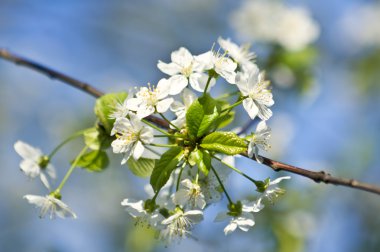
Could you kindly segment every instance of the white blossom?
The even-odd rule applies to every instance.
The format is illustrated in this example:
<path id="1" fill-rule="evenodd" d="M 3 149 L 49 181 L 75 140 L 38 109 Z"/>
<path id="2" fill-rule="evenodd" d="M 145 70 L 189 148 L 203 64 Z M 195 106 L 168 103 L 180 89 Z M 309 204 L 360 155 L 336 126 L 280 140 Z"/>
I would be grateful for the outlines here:
<path id="1" fill-rule="evenodd" d="M 261 191 L 261 195 L 258 199 L 257 202 L 258 206 L 262 208 L 264 207 L 263 202 L 262 204 L 263 199 L 267 198 L 271 203 L 273 203 L 275 198 L 276 198 L 285 193 L 285 190 L 277 186 L 277 184 L 283 180 L 292 178 L 289 176 L 283 176 L 285 177 L 280 177 L 272 181 L 270 181 L 268 185 L 262 193 Z"/>
<path id="2" fill-rule="evenodd" d="M 259 68 L 255 68 L 248 72 L 241 72 L 237 74 L 236 79 L 236 83 L 242 95 L 246 97 L 243 101 L 243 107 L 247 112 L 251 119 L 253 119 L 257 116 L 263 120 L 268 120 L 272 115 L 272 111 L 268 108 L 274 104 L 273 95 L 269 89 L 270 81 L 265 80 L 265 76 L 264 72 L 259 72 Z"/>
<path id="3" fill-rule="evenodd" d="M 112 119 L 124 118 L 128 115 L 129 111 L 127 104 L 127 100 L 126 98 L 123 102 L 117 101 L 115 107 L 109 117 Z"/>
<path id="4" fill-rule="evenodd" d="M 46 173 L 50 178 L 55 179 L 56 177 L 56 172 L 54 167 L 49 161 L 48 157 L 43 154 L 41 150 L 21 141 L 17 141 L 14 145 L 15 150 L 23 159 L 20 164 L 21 169 L 25 175 L 33 179 L 38 176 L 39 176 L 43 184 L 49 189 L 50 187 Z"/>
<path id="5" fill-rule="evenodd" d="M 77 218 L 76 214 L 68 207 L 65 203 L 51 195 L 48 195 L 44 197 L 43 196 L 33 195 L 25 195 L 24 197 L 30 204 L 34 204 L 37 207 L 41 208 L 39 217 L 41 218 L 45 217 L 48 214 L 51 220 L 57 216 L 61 218 L 71 217 L 72 218 Z"/>
<path id="6" fill-rule="evenodd" d="M 181 128 L 185 126 L 186 122 L 186 114 L 187 110 L 191 105 L 197 98 L 197 96 L 189 89 L 185 88 L 182 94 L 182 97 L 183 103 L 179 102 L 180 101 L 175 101 L 171 104 L 170 109 L 175 113 L 177 117 L 175 120 L 171 121 L 172 124 L 179 128 Z"/>
<path id="7" fill-rule="evenodd" d="M 270 146 L 268 142 L 271 135 L 271 131 L 270 127 L 267 126 L 265 121 L 261 121 L 257 126 L 255 133 L 252 136 L 248 145 L 248 155 L 251 159 L 252 158 L 254 154 L 257 161 L 262 163 L 262 159 L 258 156 L 259 148 L 264 150 L 267 151 L 270 147 Z"/>
<path id="8" fill-rule="evenodd" d="M 239 46 L 231 41 L 230 39 L 224 39 L 220 37 L 219 36 L 218 41 L 219 45 L 223 48 L 234 61 L 243 69 L 247 71 L 253 68 L 255 68 L 255 63 L 252 61 L 255 59 L 256 55 L 252 52 L 250 52 L 250 44 L 245 44 L 241 46 Z"/>
<path id="9" fill-rule="evenodd" d="M 207 52 L 195 57 L 197 61 L 202 63 L 208 71 L 212 69 L 229 83 L 231 84 L 235 84 L 235 79 L 236 75 L 235 71 L 237 67 L 237 63 L 236 63 L 228 57 L 226 57 L 226 54 L 220 54 L 219 52 L 209 51 Z M 216 83 L 214 82 L 210 82 L 209 88 L 210 87 L 211 87 Z"/>
<path id="10" fill-rule="evenodd" d="M 203 63 L 194 59 L 194 57 L 186 48 L 182 47 L 177 50 L 171 53 L 171 63 L 165 63 L 161 61 L 158 62 L 157 67 L 163 72 L 171 76 L 169 79 L 170 83 L 170 89 L 169 94 L 174 95 L 178 94 L 190 83 L 191 87 L 199 92 L 203 92 L 207 81 L 207 76 L 204 72 L 205 68 Z"/>
<path id="11" fill-rule="evenodd" d="M 166 79 L 162 79 L 158 82 L 157 87 L 153 87 L 148 84 L 148 87 L 141 87 L 139 91 L 136 93 L 136 97 L 127 99 L 127 103 L 126 107 L 131 111 L 135 111 L 137 115 L 140 119 L 148 116 L 156 112 L 163 113 L 167 111 L 174 100 L 171 98 L 166 98 L 169 94 L 170 88 L 170 81 Z"/>
<path id="12" fill-rule="evenodd" d="M 190 230 L 191 230 L 194 224 L 198 223 L 203 220 L 203 212 L 199 210 L 192 210 L 185 212 L 177 207 L 174 214 L 170 216 L 166 219 L 161 222 L 165 227 L 161 230 L 160 234 L 160 238 L 169 242 L 169 243 L 173 240 L 177 238 L 182 238 L 191 234 Z"/>
<path id="13" fill-rule="evenodd" d="M 289 6 L 280 1 L 272 0 L 260 0 L 252 1 L 246 0 L 243 4 L 237 11 L 232 14 L 231 21 L 232 25 L 236 29 L 238 34 L 242 39 L 254 41 L 270 42 L 278 44 L 288 50 L 295 51 L 303 49 L 318 38 L 319 34 L 319 26 L 312 18 L 310 13 L 306 8 L 298 6 Z"/>
<path id="14" fill-rule="evenodd" d="M 227 235 L 234 231 L 238 228 L 243 231 L 247 232 L 250 228 L 254 226 L 255 222 L 253 213 L 256 213 L 263 209 L 263 206 L 262 206 L 256 203 L 258 202 L 253 202 L 243 201 L 241 207 L 241 208 L 238 213 L 233 214 L 232 216 L 230 212 L 220 212 L 216 217 L 214 221 L 216 222 L 220 222 L 226 220 L 226 219 L 230 219 L 230 220 L 229 224 L 225 227 L 224 231 L 225 235 Z"/>
<path id="15" fill-rule="evenodd" d="M 163 217 L 158 211 L 157 209 L 150 213 L 144 208 L 145 201 L 141 200 L 137 201 L 132 199 L 127 199 L 126 197 L 121 203 L 121 205 L 126 207 L 125 209 L 132 217 L 136 219 L 138 224 L 144 225 L 147 224 L 150 226 L 156 227 L 164 218 Z"/>
<path id="16" fill-rule="evenodd" d="M 185 206 L 190 206 L 192 210 L 193 209 L 196 208 L 203 209 L 206 205 L 205 197 L 204 196 L 199 185 L 199 184 L 191 182 L 190 179 L 185 179 L 181 181 L 181 184 L 184 188 L 179 189 L 174 195 L 173 200 L 174 203 L 178 205 Z"/>
<path id="17" fill-rule="evenodd" d="M 135 160 L 138 160 L 144 152 L 144 144 L 148 144 L 153 142 L 153 131 L 151 128 L 145 127 L 138 117 L 135 115 L 131 114 L 130 119 L 124 118 L 120 118 L 115 121 L 111 134 L 116 136 L 116 138 L 111 144 L 114 153 L 124 153 L 124 156 L 122 160 L 121 164 L 125 164 L 132 155 Z"/>

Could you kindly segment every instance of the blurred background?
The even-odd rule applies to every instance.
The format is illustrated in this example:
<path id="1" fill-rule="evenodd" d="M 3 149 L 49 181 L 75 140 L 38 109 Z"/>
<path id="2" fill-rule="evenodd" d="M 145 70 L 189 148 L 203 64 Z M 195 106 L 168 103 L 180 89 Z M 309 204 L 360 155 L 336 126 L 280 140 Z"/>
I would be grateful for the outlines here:
<path id="1" fill-rule="evenodd" d="M 250 42 L 256 54 L 259 67 L 266 70 L 268 78 L 272 80 L 275 100 L 274 115 L 268 123 L 272 129 L 272 149 L 264 155 L 295 165 L 315 170 L 325 170 L 339 176 L 351 177 L 380 186 L 380 115 L 379 111 L 380 101 L 380 2 L 365 0 L 291 1 L 219 0 L 159 0 L 125 1 L 80 0 L 52 1 L 0 0 L 0 46 L 94 85 L 105 92 L 126 91 L 133 86 L 156 82 L 164 76 L 156 67 L 158 59 L 168 62 L 172 51 L 184 45 L 195 55 L 210 49 L 219 36 L 241 43 Z M 1 166 L 0 189 L 0 251 L 11 251 L 224 251 L 380 251 L 380 198 L 375 195 L 346 188 L 314 183 L 310 180 L 295 176 L 283 185 L 288 192 L 274 205 L 257 214 L 255 227 L 247 233 L 237 232 L 225 237 L 223 231 L 225 223 L 212 223 L 217 212 L 225 208 L 226 200 L 206 209 L 206 220 L 195 228 L 192 238 L 167 247 L 154 241 L 152 233 L 135 227 L 133 220 L 119 204 L 123 198 L 145 198 L 144 186 L 149 180 L 134 177 L 126 166 L 120 166 L 120 156 L 114 156 L 110 167 L 104 173 L 88 173 L 78 168 L 62 191 L 64 200 L 78 215 L 78 220 L 38 219 L 38 212 L 21 197 L 26 194 L 47 194 L 39 180 L 29 181 L 19 169 L 20 158 L 13 149 L 13 144 L 20 139 L 41 148 L 46 154 L 73 132 L 93 125 L 95 118 L 93 111 L 94 99 L 83 93 L 28 69 L 20 67 L 0 59 L 0 160 Z M 53 160 L 60 180 L 69 167 L 69 162 L 82 147 L 80 139 L 62 150 Z M 255 196 L 254 187 L 240 176 L 233 174 L 228 181 L 228 188 L 234 198 Z M 272 172 L 267 167 L 238 158 L 236 166 L 256 178 L 277 177 L 289 174 Z M 240 111 L 232 127 L 241 126 L 248 118 L 244 111 Z M 224 93 L 216 87 L 213 92 Z"/>

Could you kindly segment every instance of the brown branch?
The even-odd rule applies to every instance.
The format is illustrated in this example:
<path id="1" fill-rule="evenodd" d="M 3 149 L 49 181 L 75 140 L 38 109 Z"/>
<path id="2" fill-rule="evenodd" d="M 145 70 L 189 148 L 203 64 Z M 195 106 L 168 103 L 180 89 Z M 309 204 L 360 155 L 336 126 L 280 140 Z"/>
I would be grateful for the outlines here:
<path id="1" fill-rule="evenodd" d="M 0 48 L 0 58 L 13 62 L 18 65 L 21 65 L 26 67 L 37 71 L 48 76 L 49 78 L 59 80 L 66 84 L 68 84 L 96 98 L 98 98 L 104 94 L 103 92 L 97 89 L 91 85 L 87 83 L 80 81 L 65 74 L 59 72 L 50 68 L 44 66 L 31 60 L 25 58 L 12 53 L 5 49 Z M 154 116 L 150 116 L 145 119 L 151 122 L 156 124 L 161 127 L 165 128 L 169 128 L 169 124 L 164 120 L 160 118 Z"/>
<path id="2" fill-rule="evenodd" d="M 291 165 L 286 164 L 266 157 L 260 156 L 263 160 L 262 164 L 263 164 L 271 168 L 277 172 L 281 171 L 285 171 L 305 177 L 306 177 L 318 183 L 322 182 L 326 184 L 340 185 L 352 188 L 374 193 L 380 195 L 380 187 L 378 186 L 360 182 L 356 180 L 352 179 L 334 177 L 330 174 L 324 171 L 317 172 L 298 167 Z M 251 159 L 257 162 L 256 158 L 253 156 Z M 241 155 L 249 158 L 246 153 Z"/>
<path id="3" fill-rule="evenodd" d="M 378 194 L 380 195 L 380 187 L 373 185 L 360 182 L 353 179 L 341 178 L 334 177 L 324 171 L 316 172 L 283 163 L 261 156 L 263 160 L 263 164 L 271 168 L 275 171 L 285 171 L 308 178 L 318 183 L 322 182 L 327 184 L 340 185 Z M 17 64 L 22 65 L 42 73 L 53 79 L 57 79 L 97 98 L 105 94 L 89 84 L 80 81 L 59 72 L 46 67 L 40 64 L 19 56 L 15 55 L 4 49 L 0 49 L 0 57 Z M 160 127 L 165 128 L 169 128 L 168 123 L 163 119 L 152 116 L 145 118 Z M 254 156 L 251 160 L 257 161 Z M 248 158 L 247 154 L 241 154 Z"/>

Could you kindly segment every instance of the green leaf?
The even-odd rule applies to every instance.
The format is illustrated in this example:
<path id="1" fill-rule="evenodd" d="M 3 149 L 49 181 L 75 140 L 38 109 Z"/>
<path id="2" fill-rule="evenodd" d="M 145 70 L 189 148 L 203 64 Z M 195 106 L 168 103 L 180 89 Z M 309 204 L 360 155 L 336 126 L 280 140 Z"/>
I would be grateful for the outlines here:
<path id="1" fill-rule="evenodd" d="M 152 186 L 155 192 L 159 191 L 166 183 L 170 177 L 171 173 L 175 169 L 182 158 L 183 156 L 183 149 L 180 147 L 172 147 L 167 151 L 163 154 L 159 160 L 155 162 L 155 165 L 150 179 L 150 183 Z"/>
<path id="2" fill-rule="evenodd" d="M 209 153 L 207 151 L 203 150 L 195 149 L 197 150 L 192 151 L 189 156 L 189 160 L 188 160 L 190 165 L 194 165 L 196 164 L 200 170 L 204 173 L 205 176 L 207 176 L 211 167 L 211 157 Z"/>
<path id="3" fill-rule="evenodd" d="M 94 127 L 89 129 L 85 131 L 83 135 L 86 146 L 93 150 L 106 149 L 110 146 L 113 139 L 109 134 L 107 134 L 104 128 L 99 126 L 100 127 Z"/>
<path id="4" fill-rule="evenodd" d="M 135 158 L 130 158 L 127 162 L 127 164 L 129 168 L 133 174 L 139 177 L 149 177 L 152 173 L 154 167 L 157 160 L 154 159 L 140 158 L 137 160 L 133 159 Z"/>
<path id="5" fill-rule="evenodd" d="M 236 111 L 232 110 L 228 113 L 225 113 L 218 118 L 215 123 L 217 127 L 216 128 L 218 129 L 223 128 L 230 124 L 232 122 L 233 122 L 235 116 L 235 112 Z M 232 105 L 227 102 L 222 100 L 217 100 L 217 103 L 221 110 L 222 110 L 231 106 Z"/>
<path id="6" fill-rule="evenodd" d="M 105 151 L 99 150 L 95 150 L 88 152 L 82 156 L 81 157 L 78 161 L 77 164 L 78 167 L 81 167 L 89 171 L 98 172 L 100 172 L 107 168 L 109 161 L 108 157 Z"/>
<path id="7" fill-rule="evenodd" d="M 117 103 L 123 102 L 127 97 L 128 93 L 124 92 L 121 92 L 117 93 L 112 93 L 106 94 L 97 99 L 95 105 L 94 111 L 100 122 L 104 127 L 108 135 L 111 131 L 113 126 L 114 120 L 115 119 L 110 119 L 110 115 L 113 113 Z"/>
<path id="8" fill-rule="evenodd" d="M 200 137 L 209 131 L 209 129 L 213 127 L 219 115 L 220 110 L 216 101 L 210 96 L 207 94 L 195 100 L 189 108 L 186 114 L 186 121 L 190 135 L 193 137 Z"/>
<path id="9" fill-rule="evenodd" d="M 230 132 L 213 132 L 205 137 L 202 141 L 200 145 L 203 148 L 211 151 L 215 151 L 226 154 L 230 155 L 234 155 L 242 153 L 246 151 L 247 149 L 247 145 L 246 141 L 235 134 L 236 133 Z"/>

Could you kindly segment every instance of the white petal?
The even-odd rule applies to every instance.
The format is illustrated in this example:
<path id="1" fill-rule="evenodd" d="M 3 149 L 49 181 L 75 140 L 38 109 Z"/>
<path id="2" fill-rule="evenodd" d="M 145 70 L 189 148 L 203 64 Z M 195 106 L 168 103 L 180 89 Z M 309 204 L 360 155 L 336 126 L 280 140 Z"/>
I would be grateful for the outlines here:
<path id="1" fill-rule="evenodd" d="M 177 50 L 171 53 L 171 58 L 172 62 L 176 63 L 181 66 L 187 67 L 188 66 L 192 63 L 193 59 L 193 57 L 192 55 L 186 48 L 182 47 Z"/>
<path id="2" fill-rule="evenodd" d="M 158 83 L 156 88 L 157 92 L 158 90 L 157 99 L 162 99 L 168 96 L 170 91 L 171 83 L 172 82 L 168 79 L 162 78 Z"/>
<path id="3" fill-rule="evenodd" d="M 135 144 L 132 153 L 133 151 L 133 157 L 136 161 L 137 160 L 140 158 L 144 151 L 144 147 L 142 143 L 139 141 L 138 140 L 136 144 Z"/>
<path id="4" fill-rule="evenodd" d="M 26 143 L 21 141 L 17 141 L 14 145 L 14 148 L 15 150 L 22 158 L 27 159 L 32 159 L 30 160 L 38 161 L 38 160 L 43 154 L 40 149 L 33 147 L 30 145 Z"/>
<path id="5" fill-rule="evenodd" d="M 188 84 L 188 80 L 185 76 L 181 75 L 174 75 L 169 79 L 170 83 L 170 89 L 169 94 L 171 95 L 175 95 L 180 93 Z"/>
<path id="6" fill-rule="evenodd" d="M 196 94 L 189 89 L 187 88 L 183 90 L 183 98 L 182 98 L 184 102 L 185 107 L 187 108 L 191 107 L 190 106 L 197 98 Z"/>
<path id="7" fill-rule="evenodd" d="M 203 212 L 199 210 L 191 210 L 184 213 L 184 217 L 185 216 L 191 220 L 192 220 L 193 223 L 198 223 L 202 221 L 203 219 Z"/>
<path id="8" fill-rule="evenodd" d="M 283 176 L 285 177 L 280 177 L 270 182 L 270 185 L 278 184 L 280 182 L 285 179 L 291 179 L 291 177 L 289 176 Z"/>
<path id="9" fill-rule="evenodd" d="M 253 140 L 250 140 L 249 144 L 248 145 L 248 155 L 251 159 L 252 158 L 254 154 L 254 150 L 255 144 Z"/>
<path id="10" fill-rule="evenodd" d="M 259 109 L 253 101 L 252 99 L 248 98 L 244 100 L 243 101 L 243 105 L 244 109 L 245 109 L 252 120 L 256 117 L 259 111 Z"/>
<path id="11" fill-rule="evenodd" d="M 168 98 L 163 100 L 162 100 L 158 102 L 157 107 L 156 105 L 157 112 L 162 113 L 166 112 L 167 111 L 174 100 L 173 98 Z"/>
<path id="12" fill-rule="evenodd" d="M 230 222 L 225 228 L 224 231 L 225 235 L 227 235 L 236 230 L 237 226 L 238 225 L 234 222 Z"/>
<path id="13" fill-rule="evenodd" d="M 40 174 L 40 178 L 42 182 L 47 189 L 50 189 L 50 185 L 47 178 L 45 174 L 41 173 Z"/>
<path id="14" fill-rule="evenodd" d="M 183 189 L 180 189 L 175 193 L 173 198 L 173 202 L 178 205 L 185 206 L 188 202 L 190 198 L 187 190 Z"/>
<path id="15" fill-rule="evenodd" d="M 171 111 L 176 112 L 181 110 L 185 110 L 185 105 L 178 101 L 175 101 L 171 104 L 170 109 Z M 186 88 L 185 90 L 187 90 Z"/>
<path id="16" fill-rule="evenodd" d="M 145 127 L 141 130 L 140 135 L 140 139 L 144 144 L 148 144 L 153 142 L 154 138 L 153 131 L 151 128 Z"/>
<path id="17" fill-rule="evenodd" d="M 193 183 L 189 180 L 191 179 L 185 179 L 181 181 L 181 184 L 186 187 L 190 189 L 193 188 Z"/>
<path id="18" fill-rule="evenodd" d="M 157 65 L 157 66 L 162 72 L 167 74 L 171 76 L 176 74 L 180 72 L 182 67 L 175 63 L 168 63 L 168 64 L 161 61 L 159 61 Z"/>
<path id="19" fill-rule="evenodd" d="M 194 57 L 194 59 L 198 64 L 202 65 L 205 70 L 206 70 L 210 69 L 214 67 L 214 56 L 212 51 L 209 51 L 207 52 Z"/>
<path id="20" fill-rule="evenodd" d="M 21 161 L 20 166 L 21 170 L 25 173 L 25 175 L 31 178 L 34 178 L 39 175 L 41 170 L 38 164 L 34 161 L 30 159 L 25 159 Z"/>
<path id="21" fill-rule="evenodd" d="M 137 111 L 140 104 L 141 104 L 142 100 L 138 98 L 130 98 L 126 101 L 126 105 L 127 109 L 134 111 Z"/>
<path id="22" fill-rule="evenodd" d="M 42 196 L 34 195 L 26 195 L 22 197 L 27 200 L 30 204 L 34 204 L 35 205 L 38 207 L 42 207 L 45 203 L 46 202 L 46 198 Z"/>

